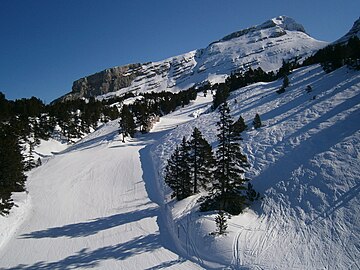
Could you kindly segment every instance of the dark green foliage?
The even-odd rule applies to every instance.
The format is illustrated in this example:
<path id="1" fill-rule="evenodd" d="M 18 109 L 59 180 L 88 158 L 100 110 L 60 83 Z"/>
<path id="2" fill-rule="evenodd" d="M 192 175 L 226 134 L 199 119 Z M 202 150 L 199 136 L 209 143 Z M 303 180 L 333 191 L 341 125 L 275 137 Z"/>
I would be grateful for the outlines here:
<path id="1" fill-rule="evenodd" d="M 199 192 L 201 190 L 207 190 L 213 180 L 214 160 L 211 146 L 209 144 L 202 136 L 200 131 L 196 128 L 195 128 L 192 134 L 189 143 L 184 137 L 180 145 L 176 147 L 174 152 L 168 161 L 168 163 L 165 169 L 165 182 L 174 190 L 174 194 L 178 200 L 182 199 Z"/>
<path id="2" fill-rule="evenodd" d="M 242 154 L 239 143 L 240 137 L 238 133 L 233 131 L 233 121 L 230 116 L 229 109 L 226 102 L 219 107 L 220 118 L 217 124 L 218 126 L 218 134 L 219 144 L 216 152 L 217 162 L 217 166 L 215 170 L 215 181 L 214 181 L 211 194 L 204 201 L 201 206 L 201 211 L 214 210 L 223 210 L 231 214 L 239 214 L 245 206 L 245 198 L 242 192 L 246 189 L 244 185 L 247 180 L 243 176 L 245 172 L 245 168 L 249 167 L 246 156 Z"/>
<path id="3" fill-rule="evenodd" d="M 174 196 L 179 200 L 183 197 L 182 194 L 180 172 L 181 171 L 180 164 L 180 151 L 178 145 L 175 149 L 175 150 L 171 156 L 167 161 L 167 165 L 165 169 L 165 175 L 164 179 L 167 184 L 174 192 Z"/>
<path id="4" fill-rule="evenodd" d="M 262 125 L 261 118 L 260 120 L 260 115 L 258 114 L 256 114 L 253 121 L 253 125 L 255 129 L 257 129 L 261 127 Z"/>
<path id="5" fill-rule="evenodd" d="M 229 96 L 229 87 L 225 84 L 223 83 L 221 84 L 216 85 L 213 87 L 217 87 L 217 89 L 216 93 L 213 98 L 213 103 L 212 107 L 214 111 L 218 106 L 226 101 Z"/>
<path id="6" fill-rule="evenodd" d="M 184 136 L 180 146 L 177 146 L 174 152 L 168 161 L 168 163 L 165 169 L 165 181 L 168 185 L 168 186 L 174 190 L 174 194 L 178 200 L 183 199 L 193 194 L 192 191 L 192 182 L 189 161 L 189 146 Z"/>
<path id="7" fill-rule="evenodd" d="M 216 228 L 216 232 L 219 236 L 220 235 L 226 234 L 227 226 L 228 228 L 227 222 L 227 218 L 225 212 L 220 210 L 218 214 L 215 218 Z"/>
<path id="8" fill-rule="evenodd" d="M 192 174 L 193 194 L 198 193 L 199 189 L 199 184 L 203 190 L 207 190 L 209 183 L 213 182 L 213 171 L 215 164 L 215 162 L 210 144 L 203 138 L 201 132 L 195 127 L 191 137 L 191 139 L 189 143 L 190 149 L 189 163 Z"/>
<path id="9" fill-rule="evenodd" d="M 17 134 L 10 125 L 6 124 L 0 123 L 0 191 L 0 214 L 8 214 L 10 209 L 13 205 L 11 198 L 11 192 L 17 192 L 24 191 L 26 177 L 23 172 L 24 170 L 23 157 L 22 157 Z"/>
<path id="10" fill-rule="evenodd" d="M 235 122 L 234 123 L 232 128 L 234 133 L 236 133 L 240 135 L 241 133 L 247 129 L 247 125 L 246 125 L 244 120 L 241 115 L 240 115 L 239 119 Z"/>
<path id="11" fill-rule="evenodd" d="M 248 183 L 247 192 L 246 191 L 247 197 L 247 199 L 251 202 L 252 202 L 259 199 L 260 195 L 260 193 L 255 191 L 251 183 Z"/>
<path id="12" fill-rule="evenodd" d="M 360 42 L 359 38 L 355 36 L 355 37 L 350 38 L 348 42 L 344 44 L 340 44 L 330 45 L 316 52 L 315 54 L 304 61 L 303 65 L 310 65 L 320 63 L 323 67 L 326 72 L 330 72 L 342 66 L 347 65 L 351 66 L 357 69 L 360 69 Z"/>
<path id="13" fill-rule="evenodd" d="M 120 118 L 121 118 L 119 122 L 120 127 L 119 134 L 120 132 L 123 136 L 123 142 L 125 142 L 125 137 L 131 136 L 129 137 L 134 137 L 136 131 L 135 128 L 136 127 L 135 124 L 132 112 L 130 111 L 128 106 L 124 104 L 120 114 Z"/>
<path id="14" fill-rule="evenodd" d="M 238 89 L 245 86 L 258 82 L 268 82 L 272 81 L 276 79 L 276 77 L 273 72 L 271 72 L 267 73 L 262 70 L 260 66 L 258 68 L 254 70 L 250 68 L 248 70 L 243 73 L 240 72 L 236 72 L 232 74 L 226 79 L 225 84 L 228 85 L 229 89 L 230 92 Z"/>
<path id="15" fill-rule="evenodd" d="M 179 166 L 180 168 L 181 190 L 182 192 L 180 199 L 185 198 L 193 194 L 193 190 L 192 188 L 193 184 L 191 176 L 190 161 L 190 146 L 185 137 L 183 137 L 182 141 L 179 148 L 180 160 Z"/>

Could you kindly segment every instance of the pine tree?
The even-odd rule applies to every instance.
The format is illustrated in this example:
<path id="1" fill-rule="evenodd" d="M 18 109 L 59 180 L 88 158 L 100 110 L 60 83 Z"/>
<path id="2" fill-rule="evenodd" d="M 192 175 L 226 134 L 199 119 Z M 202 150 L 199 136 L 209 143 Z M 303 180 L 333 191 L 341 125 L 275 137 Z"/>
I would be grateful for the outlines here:
<path id="1" fill-rule="evenodd" d="M 260 120 L 260 115 L 257 113 L 254 118 L 253 123 L 254 128 L 256 129 L 261 127 L 262 125 L 261 118 Z"/>
<path id="2" fill-rule="evenodd" d="M 17 192 L 24 191 L 25 187 L 25 183 L 26 177 L 23 172 L 24 172 L 24 165 L 18 138 L 12 127 L 7 124 L 0 123 L 0 191 L 0 214 L 8 214 L 10 209 L 14 204 L 11 199 L 11 192 Z"/>
<path id="3" fill-rule="evenodd" d="M 120 131 L 118 132 L 122 133 L 123 137 L 123 142 L 125 142 L 125 137 L 130 136 L 130 137 L 134 137 L 135 133 L 135 124 L 133 116 L 129 109 L 127 105 L 123 105 L 123 107 L 120 114 L 121 120 L 119 121 L 120 127 Z"/>
<path id="4" fill-rule="evenodd" d="M 247 129 L 247 125 L 246 125 L 244 120 L 241 115 L 240 115 L 239 119 L 233 124 L 233 132 L 240 134 Z"/>
<path id="5" fill-rule="evenodd" d="M 212 107 L 214 111 L 218 106 L 226 101 L 229 96 L 229 87 L 224 83 L 222 83 L 217 85 L 217 89 L 216 93 L 213 98 L 213 103 Z"/>
<path id="6" fill-rule="evenodd" d="M 204 139 L 199 129 L 195 127 L 191 136 L 191 139 L 189 143 L 190 147 L 190 151 L 189 162 L 191 167 L 193 187 L 193 193 L 197 193 L 199 190 L 199 184 L 205 190 L 210 182 L 212 182 L 213 178 L 213 171 L 215 162 L 210 144 Z"/>
<path id="7" fill-rule="evenodd" d="M 182 199 L 192 195 L 192 184 L 191 173 L 189 164 L 190 158 L 190 147 L 184 136 L 183 138 L 179 148 L 180 161 L 179 164 L 180 171 L 181 187 L 181 193 L 178 199 Z"/>
<path id="8" fill-rule="evenodd" d="M 226 234 L 226 230 L 228 226 L 227 223 L 227 218 L 224 211 L 220 210 L 217 216 L 215 217 L 216 229 L 217 234 L 221 235 Z"/>
<path id="9" fill-rule="evenodd" d="M 169 187 L 173 190 L 174 190 L 174 194 L 178 200 L 181 196 L 182 191 L 181 193 L 180 164 L 180 151 L 178 145 L 175 149 L 175 150 L 169 159 L 168 159 L 166 168 L 165 169 L 165 178 L 164 176 L 165 181 Z"/>
<path id="10" fill-rule="evenodd" d="M 230 115 L 226 101 L 219 108 L 220 118 L 217 124 L 219 133 L 218 132 L 219 145 L 216 152 L 217 160 L 217 167 L 215 171 L 216 184 L 213 186 L 214 190 L 220 197 L 218 209 L 224 210 L 230 213 L 240 213 L 245 202 L 245 198 L 242 194 L 242 191 L 245 190 L 245 182 L 247 181 L 243 176 L 245 168 L 249 167 L 246 156 L 242 154 L 239 143 L 240 137 L 238 133 L 233 131 L 233 122 Z"/>

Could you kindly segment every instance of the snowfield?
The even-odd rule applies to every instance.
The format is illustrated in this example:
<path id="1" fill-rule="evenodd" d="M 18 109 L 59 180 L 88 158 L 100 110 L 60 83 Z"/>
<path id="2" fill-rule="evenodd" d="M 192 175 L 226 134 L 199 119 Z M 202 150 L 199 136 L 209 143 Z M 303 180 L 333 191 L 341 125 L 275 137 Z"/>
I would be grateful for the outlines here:
<path id="1" fill-rule="evenodd" d="M 163 171 L 166 161 L 183 136 L 189 137 L 194 127 L 198 127 L 209 142 L 216 147 L 216 122 L 219 114 L 210 111 L 212 96 L 200 97 L 189 105 L 161 118 L 150 134 L 140 135 L 123 144 L 117 132 L 118 121 L 110 122 L 69 148 L 51 157 L 39 167 L 30 172 L 27 184 L 28 194 L 17 194 L 21 203 L 8 217 L 0 217 L 0 269 L 73 269 L 77 268 L 118 269 L 360 269 L 360 219 L 360 72 L 342 68 L 326 75 L 318 65 L 297 69 L 289 76 L 290 85 L 281 96 L 275 92 L 281 87 L 282 81 L 255 84 L 232 92 L 228 101 L 234 120 L 242 115 L 250 128 L 243 133 L 241 144 L 251 166 L 247 176 L 251 178 L 255 189 L 262 194 L 262 199 L 238 216 L 230 217 L 227 236 L 215 237 L 208 234 L 215 230 L 214 212 L 200 213 L 196 202 L 201 193 L 178 202 L 170 199 L 171 190 L 163 184 Z M 251 128 L 251 122 L 258 112 L 264 126 L 256 130 Z M 306 90 L 308 84 L 312 89 L 311 93 Z"/>

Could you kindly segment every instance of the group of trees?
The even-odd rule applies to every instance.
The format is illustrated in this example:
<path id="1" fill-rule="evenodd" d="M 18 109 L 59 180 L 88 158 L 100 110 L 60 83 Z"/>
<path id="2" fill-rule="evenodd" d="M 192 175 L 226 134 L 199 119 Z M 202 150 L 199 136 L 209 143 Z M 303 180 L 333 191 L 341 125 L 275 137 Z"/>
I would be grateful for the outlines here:
<path id="1" fill-rule="evenodd" d="M 157 115 L 164 115 L 176 109 L 177 106 L 184 106 L 197 97 L 197 89 L 192 88 L 177 94 L 164 92 L 144 94 L 142 99 L 128 106 L 124 105 L 119 112 L 120 105 L 126 98 L 136 96 L 132 93 L 128 93 L 124 96 L 100 101 L 92 97 L 87 99 L 61 100 L 46 105 L 39 99 L 34 97 L 14 100 L 7 100 L 4 94 L 0 92 L 0 121 L 1 135 L 0 152 L 1 156 L 0 177 L 0 213 L 7 213 L 11 206 L 11 192 L 23 190 L 25 178 L 24 171 L 29 170 L 40 164 L 42 160 L 34 160 L 33 152 L 36 145 L 40 143 L 41 139 L 47 140 L 56 133 L 63 139 L 70 143 L 96 129 L 100 124 L 121 117 L 121 130 L 125 136 L 134 136 L 136 127 L 139 126 L 142 132 L 148 131 Z"/>
<path id="2" fill-rule="evenodd" d="M 0 192 L 0 215 L 8 214 L 10 209 L 14 204 L 11 198 L 12 192 L 17 191 L 24 191 L 24 186 L 26 178 L 24 174 L 24 164 L 19 141 L 19 137 L 9 123 L 0 123 Z"/>
<path id="3" fill-rule="evenodd" d="M 120 114 L 119 129 L 119 133 L 123 135 L 123 142 L 127 136 L 134 137 L 134 136 L 138 127 L 140 132 L 145 133 L 149 131 L 154 121 L 157 121 L 159 116 L 162 116 L 176 110 L 177 107 L 183 107 L 189 104 L 191 100 L 195 100 L 197 96 L 197 92 L 203 90 L 192 87 L 192 88 L 178 93 L 164 92 L 154 93 L 156 92 L 145 93 L 138 99 L 134 101 L 134 103 L 127 105 L 123 105 Z"/>
<path id="4" fill-rule="evenodd" d="M 324 48 L 319 50 L 315 54 L 304 61 L 303 65 L 321 64 L 326 72 L 330 72 L 342 66 L 347 65 L 351 66 L 357 69 L 360 69 L 360 41 L 358 37 L 354 36 L 347 41 L 349 42 L 343 43 L 331 44 Z"/>
<path id="5" fill-rule="evenodd" d="M 284 83 L 282 87 L 279 91 L 282 93 L 289 84 L 288 76 L 293 69 L 301 66 L 297 63 L 298 59 L 296 57 L 294 60 L 288 61 L 283 60 L 282 65 L 276 74 L 272 71 L 268 72 L 263 71 L 260 66 L 256 69 L 249 68 L 246 72 L 234 72 L 226 79 L 224 83 L 214 84 L 211 88 L 216 90 L 216 94 L 214 95 L 212 108 L 215 110 L 219 105 L 226 101 L 229 96 L 230 92 L 234 91 L 242 87 L 258 82 L 270 82 L 282 78 Z"/>
<path id="6" fill-rule="evenodd" d="M 207 190 L 211 181 L 213 171 L 215 164 L 215 162 L 210 144 L 204 139 L 199 129 L 194 128 L 193 132 L 189 141 L 188 142 L 184 136 L 180 145 L 175 148 L 175 150 L 171 156 L 165 169 L 165 182 L 172 188 L 177 199 L 180 200 L 197 193 L 201 190 Z"/>
<path id="7" fill-rule="evenodd" d="M 211 145 L 203 137 L 199 129 L 195 128 L 188 142 L 184 136 L 180 145 L 176 147 L 165 168 L 165 181 L 168 185 L 174 191 L 173 195 L 179 200 L 202 191 L 206 191 L 207 195 L 201 198 L 201 211 L 218 210 L 225 211 L 231 214 L 239 214 L 249 202 L 260 195 L 258 193 L 248 192 L 249 187 L 253 188 L 246 183 L 250 180 L 245 178 L 245 171 L 249 166 L 246 156 L 241 152 L 240 143 L 240 133 L 246 129 L 246 125 L 241 115 L 235 123 L 232 119 L 226 101 L 219 106 L 219 111 L 220 117 L 217 123 L 218 131 L 218 144 L 214 155 Z"/>

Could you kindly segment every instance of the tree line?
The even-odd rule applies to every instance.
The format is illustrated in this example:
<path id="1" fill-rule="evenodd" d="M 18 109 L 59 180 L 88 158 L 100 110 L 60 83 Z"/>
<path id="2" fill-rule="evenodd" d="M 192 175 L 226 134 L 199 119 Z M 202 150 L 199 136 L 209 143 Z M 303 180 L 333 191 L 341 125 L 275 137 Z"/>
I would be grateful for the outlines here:
<path id="1" fill-rule="evenodd" d="M 60 102 L 56 102 L 46 105 L 39 99 L 35 97 L 18 99 L 14 101 L 6 99 L 5 95 L 0 92 L 0 183 L 0 214 L 8 214 L 13 204 L 10 193 L 24 190 L 26 177 L 24 172 L 41 164 L 41 160 L 35 160 L 33 154 L 34 148 L 39 144 L 41 139 L 46 140 L 57 134 L 63 140 L 71 143 L 91 132 L 101 124 L 120 117 L 120 129 L 125 131 L 125 136 L 134 136 L 137 126 L 143 132 L 147 132 L 155 116 L 164 115 L 174 110 L 179 106 L 184 106 L 197 97 L 197 89 L 191 87 L 190 89 L 176 94 L 163 92 L 159 93 L 148 93 L 129 106 L 121 105 L 125 99 L 136 96 L 132 93 L 128 93 L 123 96 L 101 101 L 94 98 L 70 100 Z"/>

